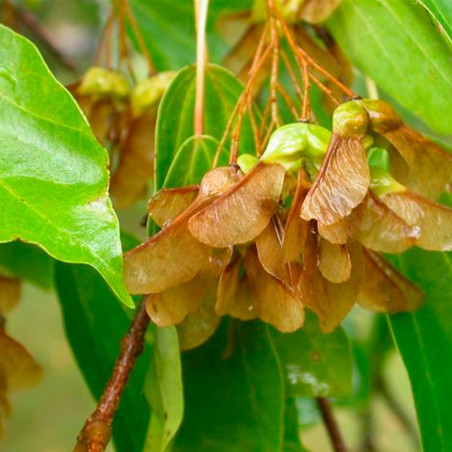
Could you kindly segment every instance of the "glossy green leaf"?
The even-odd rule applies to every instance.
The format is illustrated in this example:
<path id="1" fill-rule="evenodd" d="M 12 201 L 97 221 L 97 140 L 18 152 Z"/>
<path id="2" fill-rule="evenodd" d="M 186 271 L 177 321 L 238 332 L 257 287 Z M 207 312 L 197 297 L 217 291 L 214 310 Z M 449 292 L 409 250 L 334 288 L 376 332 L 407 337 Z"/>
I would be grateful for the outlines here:
<path id="1" fill-rule="evenodd" d="M 344 0 L 328 21 L 327 25 L 352 62 L 373 79 L 382 88 L 402 105 L 423 119 L 432 129 L 444 134 L 452 133 L 452 124 L 447 113 L 452 111 L 452 98 L 449 94 L 452 90 L 452 60 L 450 56 L 451 49 L 430 19 L 429 15 L 421 5 L 409 1 L 377 0 L 360 1 Z"/>
<path id="2" fill-rule="evenodd" d="M 173 440 L 182 422 L 184 406 L 183 407 L 181 365 L 177 332 L 174 327 L 156 328 L 155 337 L 154 352 L 146 380 L 146 396 L 152 408 L 152 412 L 145 444 L 144 452 L 163 452 L 169 450 Z"/>
<path id="3" fill-rule="evenodd" d="M 281 333 L 272 329 L 272 335 L 284 372 L 288 396 L 297 397 L 350 397 L 352 392 L 352 358 L 350 344 L 342 328 L 337 328 L 333 333 L 325 334 L 320 331 L 317 320 L 313 314 L 307 316 L 303 328 L 293 333 Z"/>
<path id="4" fill-rule="evenodd" d="M 168 188 L 186 186 L 200 183 L 203 175 L 211 169 L 219 144 L 218 140 L 206 135 L 197 137 L 193 136 L 184 141 L 174 157 L 164 180 L 163 187 Z M 227 165 L 228 161 L 226 154 L 222 153 L 219 161 L 218 166 Z"/>
<path id="5" fill-rule="evenodd" d="M 118 223 L 107 194 L 108 182 L 108 159 L 106 151 L 98 144 L 74 100 L 51 74 L 34 46 L 29 41 L 1 25 L 0 30 L 0 208 L 0 242 L 8 242 L 19 238 L 38 245 L 54 258 L 67 262 L 88 264 L 97 269 L 120 299 L 128 305 L 132 303 L 123 281 L 123 268 Z"/>
<path id="6" fill-rule="evenodd" d="M 295 398 L 290 397 L 286 399 L 285 410 L 285 431 L 283 451 L 286 452 L 307 452 L 300 440 L 300 435 L 298 417 L 298 412 Z"/>
<path id="7" fill-rule="evenodd" d="M 154 64 L 158 70 L 176 70 L 195 61 L 196 50 L 195 23 L 193 2 L 182 0 L 163 0 L 159 2 L 154 2 L 147 0 L 131 0 L 130 2 L 138 23 L 142 35 L 152 56 Z M 209 60 L 219 64 L 244 30 L 244 21 L 240 19 L 236 25 L 230 21 L 227 29 L 222 30 L 222 20 L 235 13 L 250 10 L 253 0 L 242 0 L 238 2 L 231 2 L 227 0 L 215 0 L 210 2 L 207 23 L 207 40 L 209 47 Z"/>
<path id="8" fill-rule="evenodd" d="M 186 409 L 183 423 L 174 447 L 174 452 L 232 452 L 278 452 L 283 447 L 284 429 L 284 387 L 279 363 L 266 326 L 258 321 L 244 323 L 224 321 L 221 327 L 207 343 L 197 349 L 184 353 L 183 358 L 183 368 Z"/>
<path id="9" fill-rule="evenodd" d="M 399 269 L 421 287 L 425 294 L 425 304 L 418 312 L 394 315 L 389 318 L 393 334 L 409 374 L 416 406 L 421 433 L 424 452 L 444 452 L 452 450 L 452 421 L 448 401 L 452 399 L 452 291 L 452 253 L 436 253 L 413 249 L 394 259 Z"/>
<path id="10" fill-rule="evenodd" d="M 39 286 L 44 289 L 50 289 L 53 285 L 53 276 L 54 260 L 41 249 L 34 245 L 18 241 L 0 244 L 0 274 L 11 277 L 18 278 L 22 280 Z"/>
<path id="11" fill-rule="evenodd" d="M 186 67 L 179 72 L 173 80 L 162 99 L 159 109 L 156 128 L 156 147 L 155 182 L 157 188 L 161 186 L 171 165 L 176 153 L 185 141 L 194 135 L 195 77 L 196 73 L 195 66 Z M 235 105 L 243 89 L 241 82 L 231 73 L 219 66 L 209 65 L 206 71 L 205 88 L 204 133 L 220 141 Z M 239 147 L 244 152 L 254 152 L 254 141 L 250 121 L 246 118 L 244 119 Z M 227 153 L 228 142 L 223 152 Z"/>
<path id="12" fill-rule="evenodd" d="M 452 3 L 448 0 L 420 0 L 420 4 L 424 6 L 430 14 L 437 24 L 439 28 L 443 33 L 444 37 L 448 40 L 449 43 L 452 43 Z"/>
<path id="13" fill-rule="evenodd" d="M 78 364 L 95 399 L 99 399 L 106 383 L 111 374 L 114 363 L 119 353 L 120 341 L 127 331 L 130 324 L 129 316 L 133 315 L 132 311 L 126 312 L 100 276 L 91 267 L 65 264 L 57 262 L 55 271 L 56 279 L 56 287 L 63 315 L 66 333 Z M 150 353 L 148 346 L 143 356 L 139 359 L 121 400 L 120 406 L 115 416 L 113 427 L 113 436 L 117 450 L 127 452 L 142 452 L 150 411 L 143 392 L 144 380 Z M 80 425 L 84 422 L 81 418 Z"/>
<path id="14" fill-rule="evenodd" d="M 352 346 L 353 352 L 354 374 L 353 397 L 344 403 L 350 405 L 357 409 L 370 409 L 373 397 L 378 381 L 383 378 L 383 369 L 388 357 L 394 350 L 394 344 L 388 327 L 388 323 L 385 315 L 381 314 L 372 314 L 367 311 L 360 310 L 352 312 L 352 322 L 349 323 L 355 323 L 355 328 L 346 328 L 347 335 Z"/>

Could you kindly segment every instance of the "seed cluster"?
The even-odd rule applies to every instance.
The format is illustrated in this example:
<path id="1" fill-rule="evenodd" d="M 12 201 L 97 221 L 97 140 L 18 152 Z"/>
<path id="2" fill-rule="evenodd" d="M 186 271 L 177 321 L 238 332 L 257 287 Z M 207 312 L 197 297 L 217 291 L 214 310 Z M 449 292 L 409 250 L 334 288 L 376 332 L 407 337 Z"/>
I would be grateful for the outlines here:
<path id="1" fill-rule="evenodd" d="M 422 294 L 381 256 L 378 252 L 398 253 L 414 245 L 429 250 L 452 250 L 452 210 L 431 200 L 450 187 L 452 172 L 452 156 L 407 126 L 386 102 L 371 100 L 355 100 L 341 105 L 333 112 L 333 134 L 317 125 L 301 123 L 287 125 L 274 132 L 261 158 L 239 157 L 237 166 L 221 167 L 206 173 L 200 185 L 159 191 L 149 202 L 149 215 L 162 229 L 153 237 L 124 256 L 126 282 L 131 293 L 148 294 L 148 313 L 157 325 L 179 324 L 181 329 L 189 328 L 190 336 L 186 349 L 198 345 L 213 333 L 221 316 L 226 314 L 244 320 L 258 317 L 286 333 L 302 327 L 306 307 L 317 313 L 322 331 L 331 332 L 356 303 L 379 312 L 395 312 L 414 309 L 421 303 Z M 434 184 L 426 184 L 426 174 L 437 174 Z"/>

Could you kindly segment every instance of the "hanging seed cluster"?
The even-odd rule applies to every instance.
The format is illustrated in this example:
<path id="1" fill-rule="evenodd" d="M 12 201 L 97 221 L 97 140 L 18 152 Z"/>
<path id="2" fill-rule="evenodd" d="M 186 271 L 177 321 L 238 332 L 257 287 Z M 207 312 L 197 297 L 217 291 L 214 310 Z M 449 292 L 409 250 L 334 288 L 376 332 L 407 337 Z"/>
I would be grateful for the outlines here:
<path id="1" fill-rule="evenodd" d="M 379 312 L 396 312 L 416 309 L 422 301 L 421 292 L 393 268 L 379 253 L 399 253 L 415 245 L 428 250 L 452 250 L 452 209 L 436 203 L 434 199 L 442 192 L 450 188 L 452 173 L 452 156 L 405 124 L 389 105 L 382 101 L 364 99 L 343 103 L 334 112 L 332 133 L 317 125 L 305 123 L 290 124 L 275 130 L 262 157 L 242 155 L 236 165 L 214 169 L 205 175 L 200 185 L 159 191 L 149 202 L 148 211 L 153 221 L 161 227 L 160 232 L 125 256 L 126 283 L 133 294 L 148 294 L 148 313 L 157 325 L 179 324 L 182 331 L 188 328 L 191 334 L 185 348 L 196 346 L 213 333 L 222 314 L 245 320 L 258 317 L 284 332 L 295 331 L 303 326 L 305 307 L 316 312 L 323 332 L 331 332 L 356 303 Z M 428 174 L 435 174 L 434 184 L 428 180 Z"/>

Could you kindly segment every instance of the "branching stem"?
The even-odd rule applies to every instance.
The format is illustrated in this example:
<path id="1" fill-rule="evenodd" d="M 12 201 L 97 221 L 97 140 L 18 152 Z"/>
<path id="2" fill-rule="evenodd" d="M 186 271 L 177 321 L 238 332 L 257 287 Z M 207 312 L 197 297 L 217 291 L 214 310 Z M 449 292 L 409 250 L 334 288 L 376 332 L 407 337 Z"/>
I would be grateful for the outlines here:
<path id="1" fill-rule="evenodd" d="M 347 449 L 343 439 L 337 423 L 330 403 L 328 399 L 323 397 L 317 397 L 316 400 L 318 407 L 320 411 L 332 445 L 335 452 L 347 452 Z"/>
<path id="2" fill-rule="evenodd" d="M 117 359 L 110 378 L 106 386 L 96 409 L 87 419 L 81 432 L 78 437 L 74 452 L 103 452 L 109 441 L 111 434 L 111 428 L 114 415 L 117 409 L 122 395 L 135 364 L 137 358 L 141 353 L 143 349 L 146 330 L 149 323 L 149 317 L 146 310 L 146 297 L 142 302 L 138 310 L 126 336 L 122 339 L 120 353 Z"/>

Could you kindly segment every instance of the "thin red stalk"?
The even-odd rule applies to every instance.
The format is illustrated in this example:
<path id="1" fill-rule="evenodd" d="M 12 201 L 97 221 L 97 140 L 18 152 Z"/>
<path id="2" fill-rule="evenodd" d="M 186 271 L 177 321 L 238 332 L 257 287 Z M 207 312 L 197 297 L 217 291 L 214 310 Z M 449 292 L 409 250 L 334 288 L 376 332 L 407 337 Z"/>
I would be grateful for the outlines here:
<path id="1" fill-rule="evenodd" d="M 131 372 L 135 365 L 136 360 L 143 350 L 146 330 L 149 323 L 149 317 L 146 310 L 146 297 L 142 302 L 125 337 L 121 340 L 121 348 L 120 353 L 116 361 L 112 374 L 106 386 L 99 402 L 95 410 L 88 418 L 85 423 L 81 432 L 78 437 L 74 452 L 100 452 L 104 451 L 109 441 L 111 434 L 111 428 L 114 415 L 117 409 L 123 392 L 129 379 Z"/>
<path id="2" fill-rule="evenodd" d="M 298 119 L 299 117 L 296 107 L 289 95 L 285 89 L 282 85 L 278 83 L 277 88 L 277 89 L 284 99 L 290 110 L 295 119 Z"/>
<path id="3" fill-rule="evenodd" d="M 267 32 L 267 27 L 264 27 L 264 29 L 259 40 L 259 41 L 258 45 L 256 49 L 255 56 L 253 59 L 253 61 L 249 71 L 250 73 L 255 71 L 256 67 L 257 64 L 261 57 L 264 50 Z"/>
<path id="4" fill-rule="evenodd" d="M 332 445 L 335 452 L 347 452 L 347 448 L 345 444 L 340 431 L 337 423 L 330 403 L 327 398 L 319 397 L 316 400 L 318 407 L 320 411 Z"/>
<path id="5" fill-rule="evenodd" d="M 125 0 L 123 0 L 119 5 L 119 17 L 118 21 L 119 33 L 120 62 L 126 61 L 127 69 L 132 79 L 135 80 L 134 72 L 132 66 L 131 61 L 131 57 L 129 51 L 126 32 L 125 29 Z"/>
<path id="6" fill-rule="evenodd" d="M 303 102 L 302 109 L 301 120 L 309 120 L 309 112 L 310 108 L 309 95 L 309 90 L 310 86 L 309 77 L 308 67 L 307 63 L 303 59 L 302 64 L 302 70 L 304 87 Z"/>
<path id="7" fill-rule="evenodd" d="M 267 120 L 270 114 L 271 104 L 270 99 L 268 99 L 268 100 L 264 108 L 264 109 L 261 120 L 261 124 L 259 132 L 259 135 L 262 136 L 264 132 L 264 130 L 266 126 Z"/>
<path id="8" fill-rule="evenodd" d="M 225 144 L 228 135 L 231 129 L 234 122 L 235 117 L 239 111 L 247 103 L 243 102 L 247 100 L 253 81 L 265 61 L 268 57 L 271 51 L 271 47 L 268 47 L 263 53 L 255 65 L 253 61 L 252 67 L 254 70 L 250 76 L 248 80 L 244 90 L 238 100 L 233 110 L 229 119 L 216 153 L 213 163 L 213 167 L 216 167 L 221 151 Z M 231 138 L 232 143 L 231 148 L 231 153 L 230 162 L 235 162 L 237 157 L 237 147 L 234 152 L 234 143 Z M 239 145 L 237 141 L 236 146 Z"/>
<path id="9" fill-rule="evenodd" d="M 274 128 L 276 125 L 272 119 L 269 125 L 265 136 L 262 142 L 262 147 L 259 151 L 259 155 L 262 153 L 266 146 L 268 142 L 272 132 L 273 132 Z"/>
<path id="10" fill-rule="evenodd" d="M 248 98 L 248 93 L 257 74 L 270 53 L 270 48 L 267 48 L 264 52 L 264 48 L 267 31 L 267 25 L 263 31 L 259 40 L 256 52 L 248 72 L 249 76 L 244 90 L 236 103 L 227 123 L 225 130 L 221 139 L 213 161 L 213 167 L 216 167 L 223 148 L 226 142 L 228 136 L 231 130 L 237 113 L 243 106 L 243 100 Z M 233 161 L 233 157 L 231 156 L 230 160 Z"/>
<path id="11" fill-rule="evenodd" d="M 271 40 L 273 48 L 272 61 L 271 68 L 270 91 L 271 100 L 272 106 L 272 119 L 275 124 L 279 125 L 280 123 L 278 112 L 278 107 L 277 90 L 278 80 L 279 58 L 279 46 L 280 44 L 277 30 L 275 20 L 274 18 L 270 18 L 271 30 Z"/>
<path id="12" fill-rule="evenodd" d="M 323 84 L 317 77 L 310 72 L 309 74 L 310 78 L 312 78 L 320 89 L 327 94 L 330 98 L 336 105 L 340 105 L 340 103 L 336 98 L 330 89 Z"/>
<path id="13" fill-rule="evenodd" d="M 114 12 L 112 17 L 113 17 L 112 21 L 107 30 L 105 38 L 105 49 L 106 47 L 105 56 L 105 64 L 106 68 L 111 69 L 112 65 L 111 61 L 112 57 L 113 48 L 112 43 L 113 34 L 113 30 L 115 18 L 114 14 Z"/>
<path id="14" fill-rule="evenodd" d="M 251 87 L 256 76 L 263 65 L 271 53 L 273 49 L 271 43 L 263 53 L 258 63 L 254 67 L 254 72 L 250 76 L 247 83 L 244 91 L 238 101 L 239 106 L 237 116 L 237 122 L 233 134 L 231 138 L 231 150 L 230 163 L 235 163 L 237 159 L 238 153 L 238 141 L 240 134 L 242 124 L 244 115 L 243 114 L 243 105 L 246 105 L 247 98 L 250 94 Z"/>
<path id="15" fill-rule="evenodd" d="M 278 16 L 281 27 L 285 35 L 290 46 L 296 55 L 305 60 L 313 67 L 321 73 L 328 79 L 335 84 L 350 98 L 354 98 L 354 93 L 342 83 L 320 65 L 306 52 L 296 44 L 291 32 L 289 28 L 280 14 L 275 8 L 273 13 Z"/>
<path id="16" fill-rule="evenodd" d="M 95 56 L 94 60 L 94 64 L 99 65 L 101 64 L 101 61 L 100 61 L 102 53 L 103 48 L 106 42 L 108 32 L 109 34 L 113 23 L 113 10 L 111 10 L 108 16 L 105 24 L 103 28 L 99 43 L 97 47 Z"/>
<path id="17" fill-rule="evenodd" d="M 196 95 L 195 102 L 194 125 L 194 132 L 195 136 L 199 136 L 203 134 L 204 128 L 204 98 L 206 62 L 206 38 L 205 33 L 209 0 L 200 0 L 194 0 L 196 6 L 196 2 L 199 1 L 199 11 L 197 15 L 197 47 L 196 70 Z"/>
<path id="18" fill-rule="evenodd" d="M 291 63 L 288 57 L 284 51 L 280 53 L 290 76 L 295 89 L 295 90 L 301 104 L 303 101 L 303 95 L 300 84 L 299 83 L 296 75 L 294 71 Z"/>
<path id="19" fill-rule="evenodd" d="M 127 0 L 124 0 L 125 10 L 129 23 L 132 29 L 133 34 L 137 40 L 138 44 L 143 55 L 146 61 L 150 75 L 154 75 L 156 72 L 150 53 L 146 45 L 142 35 L 139 28 L 138 24 L 134 15 Z"/>
<path id="20" fill-rule="evenodd" d="M 253 110 L 253 106 L 252 99 L 248 97 L 247 107 L 248 115 L 250 119 L 251 126 L 252 128 L 255 146 L 256 149 L 259 149 L 260 145 L 259 135 L 259 131 L 254 114 Z"/>

